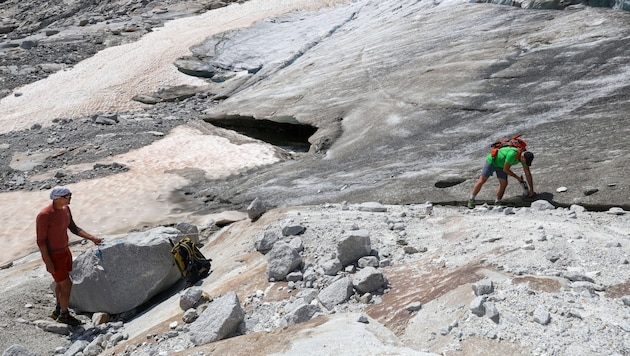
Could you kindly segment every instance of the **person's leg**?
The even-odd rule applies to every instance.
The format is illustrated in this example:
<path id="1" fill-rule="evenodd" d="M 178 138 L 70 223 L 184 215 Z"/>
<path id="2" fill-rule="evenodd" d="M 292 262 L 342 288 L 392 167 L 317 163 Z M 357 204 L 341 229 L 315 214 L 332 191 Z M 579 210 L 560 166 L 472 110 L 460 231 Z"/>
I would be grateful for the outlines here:
<path id="1" fill-rule="evenodd" d="M 61 312 L 68 311 L 72 285 L 72 281 L 69 278 L 65 280 L 56 283 L 55 289 L 57 300 L 60 306 Z"/>
<path id="2" fill-rule="evenodd" d="M 495 173 L 496 171 L 497 179 L 498 177 L 499 186 L 497 189 L 495 204 L 500 202 L 501 201 L 505 191 L 508 184 L 508 178 L 507 173 L 504 172 L 502 168 L 496 168 Z"/>
<path id="3" fill-rule="evenodd" d="M 76 326 L 82 324 L 79 320 L 70 315 L 69 308 L 72 284 L 69 274 L 72 269 L 72 256 L 70 250 L 52 257 L 55 265 L 55 270 L 53 274 L 53 277 L 55 281 L 55 294 L 59 311 L 56 321 L 67 324 L 72 326 Z"/>
<path id="4" fill-rule="evenodd" d="M 472 190 L 470 199 L 475 200 L 476 196 L 480 191 L 483 186 L 487 181 L 489 177 L 493 174 L 494 168 L 490 163 L 486 162 L 485 162 L 478 179 Z"/>
<path id="5" fill-rule="evenodd" d="M 471 195 L 471 198 L 474 199 L 488 179 L 488 177 L 481 175 L 483 176 L 480 176 L 473 188 Z"/>
<path id="6" fill-rule="evenodd" d="M 487 162 L 485 162 L 480 175 L 472 190 L 471 195 L 467 203 L 467 207 L 472 210 L 475 206 L 475 202 L 476 196 L 480 191 L 485 183 L 486 183 L 488 179 L 493 173 L 494 167 Z"/>
<path id="7" fill-rule="evenodd" d="M 497 190 L 496 201 L 499 202 L 501 201 L 505 191 L 508 184 L 508 180 L 506 179 L 498 178 L 499 184 L 499 186 Z"/>

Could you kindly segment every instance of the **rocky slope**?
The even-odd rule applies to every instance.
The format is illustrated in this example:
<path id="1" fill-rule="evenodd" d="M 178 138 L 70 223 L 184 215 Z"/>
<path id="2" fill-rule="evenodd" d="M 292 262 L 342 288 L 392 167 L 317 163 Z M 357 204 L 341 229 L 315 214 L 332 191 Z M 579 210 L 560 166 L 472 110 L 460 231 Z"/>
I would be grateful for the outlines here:
<path id="1" fill-rule="evenodd" d="M 213 260 L 213 272 L 203 283 L 185 291 L 178 287 L 151 305 L 146 311 L 127 320 L 123 314 L 106 324 L 91 328 L 90 314 L 80 316 L 86 324 L 65 336 L 56 334 L 42 320 L 53 305 L 48 276 L 35 256 L 18 262 L 14 268 L 2 271 L 3 289 L 0 350 L 17 343 L 41 355 L 88 347 L 100 354 L 152 355 L 157 354 L 298 354 L 309 349 L 311 354 L 419 354 L 423 352 L 452 355 L 523 354 L 548 355 L 626 355 L 630 350 L 630 287 L 627 274 L 630 215 L 618 209 L 605 213 L 588 212 L 576 205 L 570 209 L 555 209 L 542 200 L 531 208 L 479 207 L 474 210 L 426 205 L 388 206 L 372 203 L 354 205 L 332 204 L 269 211 L 255 222 L 246 219 L 214 232 L 206 230 L 202 251 Z M 243 324 L 225 340 L 196 346 L 192 341 L 193 319 L 183 308 L 185 295 L 198 288 L 213 301 L 234 291 L 244 312 Z M 341 256 L 338 246 L 345 235 L 367 234 L 377 269 L 387 281 L 369 293 L 356 288 L 360 271 L 370 269 L 361 262 L 355 262 L 335 273 L 330 273 L 330 261 Z M 302 260 L 296 280 L 269 281 L 266 271 L 269 256 L 258 251 L 256 242 L 270 233 L 299 250 Z M 356 283 L 351 294 L 332 304 L 322 291 L 345 277 Z M 319 312 L 295 320 L 294 309 L 305 303 L 318 307 Z M 288 228 L 299 226 L 303 232 L 290 236 Z M 214 302 L 203 302 L 200 311 Z"/>

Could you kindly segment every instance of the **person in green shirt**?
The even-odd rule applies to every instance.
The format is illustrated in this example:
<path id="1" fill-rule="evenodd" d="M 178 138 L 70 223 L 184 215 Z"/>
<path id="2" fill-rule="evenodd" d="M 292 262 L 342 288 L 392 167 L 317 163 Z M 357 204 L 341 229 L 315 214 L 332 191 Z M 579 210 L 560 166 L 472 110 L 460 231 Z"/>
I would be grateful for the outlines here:
<path id="1" fill-rule="evenodd" d="M 513 147 L 503 147 L 498 150 L 496 157 L 493 158 L 491 154 L 488 155 L 480 176 L 473 188 L 470 198 L 467 203 L 467 207 L 472 210 L 475 206 L 475 200 L 476 196 L 492 174 L 496 172 L 499 183 L 496 195 L 495 205 L 500 205 L 503 196 L 508 183 L 508 176 L 515 178 L 519 183 L 523 183 L 524 179 L 513 172 L 511 168 L 516 164 L 521 163 L 527 182 L 529 188 L 528 193 L 529 198 L 535 195 L 532 175 L 530 169 L 531 164 L 534 158 L 534 153 L 527 151 L 520 152 L 519 148 Z"/>

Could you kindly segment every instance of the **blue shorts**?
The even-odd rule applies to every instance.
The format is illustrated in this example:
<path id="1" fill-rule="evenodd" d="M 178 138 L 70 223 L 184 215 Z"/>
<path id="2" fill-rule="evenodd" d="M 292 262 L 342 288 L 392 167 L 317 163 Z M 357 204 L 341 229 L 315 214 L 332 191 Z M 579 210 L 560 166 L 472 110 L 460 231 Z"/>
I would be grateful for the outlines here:
<path id="1" fill-rule="evenodd" d="M 502 168 L 497 167 L 493 166 L 489 163 L 486 161 L 483 168 L 482 167 L 481 175 L 487 178 L 491 176 L 495 171 L 498 179 L 503 179 L 507 180 L 508 178 L 507 173 L 504 172 Z"/>

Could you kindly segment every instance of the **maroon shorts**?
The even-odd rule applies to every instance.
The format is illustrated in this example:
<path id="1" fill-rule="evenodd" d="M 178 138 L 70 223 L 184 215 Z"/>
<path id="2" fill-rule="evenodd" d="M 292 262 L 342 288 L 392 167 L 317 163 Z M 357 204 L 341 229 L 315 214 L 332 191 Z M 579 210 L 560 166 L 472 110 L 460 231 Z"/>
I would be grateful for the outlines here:
<path id="1" fill-rule="evenodd" d="M 49 255 L 54 265 L 54 271 L 52 275 L 55 282 L 61 282 L 69 278 L 69 272 L 72 271 L 72 256 L 71 252 L 68 248 L 66 251 Z"/>

